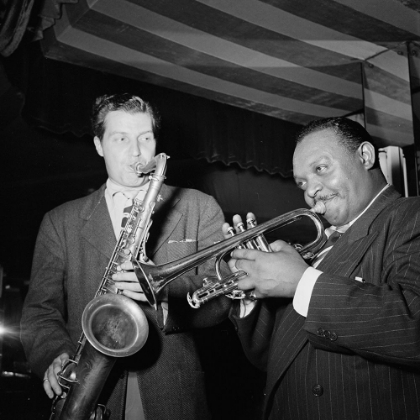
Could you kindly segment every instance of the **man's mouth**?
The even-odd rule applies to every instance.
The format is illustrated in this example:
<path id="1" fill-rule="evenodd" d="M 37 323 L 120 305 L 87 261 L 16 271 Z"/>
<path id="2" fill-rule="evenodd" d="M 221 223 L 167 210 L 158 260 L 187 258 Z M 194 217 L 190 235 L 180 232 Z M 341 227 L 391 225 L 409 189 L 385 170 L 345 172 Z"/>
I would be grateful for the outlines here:
<path id="1" fill-rule="evenodd" d="M 324 201 L 319 200 L 319 201 L 316 202 L 312 209 L 314 212 L 322 215 L 326 213 L 326 206 Z"/>
<path id="2" fill-rule="evenodd" d="M 338 194 L 334 194 L 329 196 L 319 197 L 314 203 L 313 210 L 317 213 L 323 215 L 327 212 L 327 203 L 334 199 L 337 195 Z"/>
<path id="3" fill-rule="evenodd" d="M 141 162 L 137 162 L 129 166 L 133 169 L 133 170 L 138 176 L 142 176 L 151 172 L 155 169 L 156 163 L 157 162 L 153 159 L 146 163 Z"/>

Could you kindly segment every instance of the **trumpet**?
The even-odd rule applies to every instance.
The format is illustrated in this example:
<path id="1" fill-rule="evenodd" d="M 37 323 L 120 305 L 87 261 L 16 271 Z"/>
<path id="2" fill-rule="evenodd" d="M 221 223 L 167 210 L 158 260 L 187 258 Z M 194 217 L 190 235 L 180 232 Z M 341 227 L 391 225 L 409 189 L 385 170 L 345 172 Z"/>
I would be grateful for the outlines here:
<path id="1" fill-rule="evenodd" d="M 217 277 L 213 280 L 204 279 L 204 286 L 191 296 L 186 296 L 192 307 L 197 308 L 203 303 L 219 295 L 231 293 L 232 298 L 240 298 L 241 291 L 237 291 L 237 283 L 242 272 L 234 273 L 226 278 L 222 276 L 220 265 L 223 258 L 233 249 L 247 243 L 251 243 L 255 246 L 262 246 L 263 242 L 268 246 L 262 234 L 269 232 L 297 221 L 306 216 L 314 223 L 317 233 L 316 238 L 305 245 L 299 246 L 298 251 L 305 259 L 312 258 L 325 242 L 326 238 L 323 225 L 316 211 L 321 213 L 320 209 L 298 209 L 279 216 L 259 225 L 254 225 L 248 230 L 244 230 L 236 235 L 210 246 L 191 255 L 175 261 L 156 266 L 148 265 L 132 259 L 134 271 L 145 295 L 150 305 L 157 309 L 157 296 L 167 285 L 188 271 L 202 264 L 210 259 L 215 258 L 215 269 Z"/>

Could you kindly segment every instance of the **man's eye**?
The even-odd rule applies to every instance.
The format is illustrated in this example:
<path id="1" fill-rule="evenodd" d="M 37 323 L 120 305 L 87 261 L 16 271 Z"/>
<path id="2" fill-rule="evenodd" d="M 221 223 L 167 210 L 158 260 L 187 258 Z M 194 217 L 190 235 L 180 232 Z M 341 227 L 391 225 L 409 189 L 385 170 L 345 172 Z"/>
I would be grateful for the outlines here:
<path id="1" fill-rule="evenodd" d="M 297 182 L 297 184 L 298 188 L 303 189 L 305 188 L 306 182 L 302 181 L 301 181 Z"/>
<path id="2" fill-rule="evenodd" d="M 327 166 L 325 165 L 320 165 L 316 167 L 316 172 L 324 172 L 327 168 Z"/>

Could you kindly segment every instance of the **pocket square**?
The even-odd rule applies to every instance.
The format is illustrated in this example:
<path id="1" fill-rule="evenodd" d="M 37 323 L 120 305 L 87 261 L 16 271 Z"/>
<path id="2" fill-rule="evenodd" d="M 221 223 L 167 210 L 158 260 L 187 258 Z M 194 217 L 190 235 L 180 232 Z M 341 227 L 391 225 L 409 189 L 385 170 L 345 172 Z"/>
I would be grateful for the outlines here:
<path id="1" fill-rule="evenodd" d="M 195 239 L 184 239 L 182 240 L 170 240 L 169 239 L 168 244 L 175 243 L 186 243 L 197 242 L 197 240 Z"/>

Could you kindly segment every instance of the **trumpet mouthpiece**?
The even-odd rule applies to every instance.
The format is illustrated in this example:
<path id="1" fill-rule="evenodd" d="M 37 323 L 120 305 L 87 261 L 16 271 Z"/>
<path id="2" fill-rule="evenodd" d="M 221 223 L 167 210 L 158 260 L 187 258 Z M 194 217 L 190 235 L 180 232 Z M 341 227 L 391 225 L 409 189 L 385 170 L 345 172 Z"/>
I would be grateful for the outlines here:
<path id="1" fill-rule="evenodd" d="M 324 202 L 322 201 L 318 201 L 315 205 L 311 210 L 312 211 L 315 213 L 321 214 L 321 215 L 325 214 L 326 210 L 326 206 Z"/>

